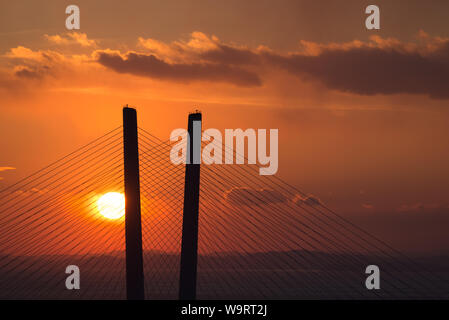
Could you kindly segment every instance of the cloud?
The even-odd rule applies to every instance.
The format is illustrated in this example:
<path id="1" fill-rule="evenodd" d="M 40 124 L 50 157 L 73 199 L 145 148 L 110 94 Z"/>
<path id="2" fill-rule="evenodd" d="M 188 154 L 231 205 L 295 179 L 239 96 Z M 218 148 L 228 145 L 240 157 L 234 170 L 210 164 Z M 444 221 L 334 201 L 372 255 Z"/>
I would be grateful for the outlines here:
<path id="1" fill-rule="evenodd" d="M 127 73 L 152 78 L 182 82 L 199 81 L 214 81 L 231 83 L 237 86 L 250 87 L 261 86 L 262 82 L 261 78 L 257 71 L 252 68 L 260 59 L 258 54 L 244 47 L 223 44 L 216 36 L 208 36 L 201 32 L 193 32 L 188 40 L 180 40 L 169 43 L 165 43 L 154 39 L 146 39 L 139 37 L 138 42 L 138 47 L 143 48 L 145 52 L 129 52 L 125 54 L 115 51 L 108 50 L 104 51 L 97 51 L 97 61 L 104 66 L 121 73 Z"/>
<path id="2" fill-rule="evenodd" d="M 18 77 L 20 78 L 35 79 L 40 79 L 44 77 L 48 72 L 50 68 L 47 66 L 43 66 L 39 68 L 35 67 L 35 68 L 26 67 L 24 66 L 20 66 L 15 70 L 14 74 Z"/>
<path id="3" fill-rule="evenodd" d="M 92 62 L 92 57 L 84 54 L 73 55 L 64 53 L 57 50 L 35 50 L 22 46 L 18 46 L 8 50 L 5 54 L 1 55 L 2 60 L 7 62 L 7 68 L 0 68 L 0 92 L 16 97 L 20 93 L 19 97 L 24 97 L 30 94 L 39 93 L 46 89 L 53 90 L 57 88 L 63 88 L 77 85 L 84 86 L 88 86 L 90 78 L 95 78 L 95 84 L 98 83 L 98 70 L 103 70 L 103 68 L 97 64 Z"/>
<path id="4" fill-rule="evenodd" d="M 0 167 L 0 172 L 11 170 L 15 170 L 17 168 L 13 167 L 8 167 L 4 166 L 6 167 Z M 2 180 L 5 178 L 1 177 L 0 176 L 0 180 Z"/>
<path id="5" fill-rule="evenodd" d="M 332 90 L 362 95 L 423 94 L 432 98 L 449 99 L 449 38 L 432 37 L 421 31 L 415 42 L 406 43 L 393 38 L 383 38 L 376 36 L 365 42 L 356 40 L 349 42 L 324 44 L 301 40 L 301 50 L 287 54 L 280 53 L 261 46 L 256 49 L 224 43 L 214 36 L 210 37 L 200 32 L 192 33 L 190 40 L 165 43 L 152 39 L 139 38 L 139 44 L 161 60 L 175 62 L 208 64 L 220 66 L 239 66 L 240 68 L 258 66 L 258 75 L 254 73 L 254 77 L 260 76 L 260 66 L 268 69 L 279 68 L 307 82 L 318 82 Z"/>
<path id="6" fill-rule="evenodd" d="M 225 192 L 224 196 L 225 200 L 231 204 L 241 206 L 254 206 L 266 205 L 276 203 L 282 203 L 288 200 L 285 196 L 278 192 L 274 190 L 266 189 L 254 189 L 242 187 L 236 187 L 238 188 L 233 188 Z"/>
<path id="7" fill-rule="evenodd" d="M 97 51 L 96 54 L 98 63 L 117 72 L 152 78 L 182 82 L 199 81 L 215 81 L 231 83 L 238 86 L 251 87 L 261 85 L 261 79 L 256 73 L 245 69 L 224 64 L 200 63 L 169 63 L 159 58 L 152 54 L 148 54 L 133 52 L 129 52 L 124 55 L 108 51 Z"/>
<path id="8" fill-rule="evenodd" d="M 396 211 L 403 213 L 411 213 L 438 212 L 443 211 L 448 212 L 449 210 L 449 205 L 440 204 L 436 203 L 425 203 L 417 202 L 419 203 L 409 204 L 404 204 L 398 207 Z"/>
<path id="9" fill-rule="evenodd" d="M 207 51 L 201 54 L 201 57 L 206 60 L 211 62 L 227 64 L 236 65 L 255 65 L 261 63 L 261 58 L 259 54 L 248 49 L 241 48 L 237 48 L 227 45 L 219 44 L 215 49 Z"/>
<path id="10" fill-rule="evenodd" d="M 330 89 L 362 95 L 388 94 L 424 94 L 434 98 L 449 99 L 449 39 L 431 38 L 424 34 L 420 34 L 421 43 L 403 43 L 394 39 L 383 39 L 379 37 L 373 37 L 370 42 L 364 42 L 356 41 L 348 43 L 324 45 L 302 42 L 305 47 L 304 51 L 283 56 L 275 53 L 269 53 L 265 55 L 268 61 L 290 73 L 298 76 L 305 81 L 315 80 L 321 83 Z"/>
<path id="11" fill-rule="evenodd" d="M 189 40 L 179 40 L 167 43 L 154 39 L 145 39 L 141 37 L 138 38 L 138 46 L 144 48 L 146 52 L 150 53 L 170 63 L 196 63 L 201 62 L 200 57 L 202 53 L 214 50 L 219 46 L 219 40 L 214 36 L 210 37 L 201 32 L 192 32 Z"/>
<path id="12" fill-rule="evenodd" d="M 10 60 L 10 64 L 13 65 L 12 72 L 16 77 L 24 79 L 40 79 L 58 69 L 60 70 L 72 66 L 74 61 L 71 59 L 58 52 L 50 50 L 40 50 L 34 51 L 23 46 L 17 46 L 19 47 L 12 48 L 3 56 Z"/>
<path id="13" fill-rule="evenodd" d="M 244 205 L 248 206 L 257 205 L 263 205 L 281 203 L 291 203 L 302 206 L 304 205 L 313 207 L 318 206 L 322 204 L 318 197 L 311 195 L 303 196 L 298 194 L 292 199 L 285 196 L 281 193 L 275 190 L 269 189 L 255 189 L 243 187 L 239 187 L 237 188 L 233 188 L 225 192 L 224 197 L 226 201 L 234 205 Z"/>
<path id="14" fill-rule="evenodd" d="M 266 93 L 290 90 L 294 90 L 296 96 L 299 89 L 316 87 L 320 91 L 325 87 L 334 92 L 345 92 L 361 96 L 401 94 L 419 94 L 440 99 L 449 99 L 449 39 L 431 36 L 421 31 L 414 42 L 404 42 L 397 39 L 374 36 L 368 41 L 355 41 L 336 43 L 318 43 L 301 40 L 299 49 L 295 52 L 285 53 L 261 46 L 255 48 L 251 48 L 233 43 L 226 43 L 214 36 L 209 36 L 201 32 L 193 32 L 188 39 L 169 42 L 163 42 L 156 39 L 138 38 L 137 49 L 124 52 L 99 47 L 83 33 L 67 33 L 62 35 L 46 36 L 49 41 L 63 45 L 72 43 L 89 48 L 96 47 L 88 53 L 78 56 L 72 55 L 60 48 L 56 50 L 32 50 L 23 46 L 14 47 L 2 57 L 10 59 L 13 68 L 11 74 L 18 80 L 31 82 L 49 75 L 55 80 L 73 78 L 74 74 L 80 73 L 80 62 L 85 62 L 83 70 L 92 79 L 98 82 L 98 77 L 92 76 L 94 70 L 96 75 L 99 70 L 121 74 L 128 74 L 144 78 L 183 83 L 203 81 L 218 83 L 232 84 L 238 87 L 255 88 L 263 87 Z M 8 84 L 7 75 L 1 75 L 0 83 Z M 91 83 L 93 87 L 99 83 Z M 282 83 L 282 90 L 278 88 Z"/>
<path id="15" fill-rule="evenodd" d="M 292 199 L 293 203 L 294 203 L 301 206 L 302 205 L 312 206 L 312 207 L 321 205 L 322 203 L 319 199 L 318 197 L 311 195 L 303 196 L 298 194 Z"/>
<path id="16" fill-rule="evenodd" d="M 33 51 L 33 50 L 23 46 L 19 46 L 10 49 L 4 56 L 5 57 L 11 59 L 15 61 L 20 61 L 29 63 L 32 62 L 46 63 L 67 60 L 67 59 L 63 54 L 56 51 L 50 50 L 39 50 Z"/>
<path id="17" fill-rule="evenodd" d="M 85 33 L 71 32 L 67 32 L 67 33 L 60 35 L 50 35 L 46 34 L 44 35 L 47 40 L 53 43 L 60 45 L 70 45 L 77 44 L 82 46 L 83 47 L 91 47 L 96 46 L 96 41 L 94 40 L 88 39 L 87 34 Z"/>

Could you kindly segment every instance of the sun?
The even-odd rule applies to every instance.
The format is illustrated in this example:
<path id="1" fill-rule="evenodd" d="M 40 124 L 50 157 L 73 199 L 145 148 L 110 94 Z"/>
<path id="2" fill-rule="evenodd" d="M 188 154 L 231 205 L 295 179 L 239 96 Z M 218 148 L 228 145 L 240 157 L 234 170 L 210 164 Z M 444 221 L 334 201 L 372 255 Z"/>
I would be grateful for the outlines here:
<path id="1" fill-rule="evenodd" d="M 122 217 L 125 213 L 125 198 L 122 193 L 114 192 L 110 192 L 103 195 L 98 199 L 97 203 L 97 207 L 100 214 L 106 218 L 114 220 Z"/>

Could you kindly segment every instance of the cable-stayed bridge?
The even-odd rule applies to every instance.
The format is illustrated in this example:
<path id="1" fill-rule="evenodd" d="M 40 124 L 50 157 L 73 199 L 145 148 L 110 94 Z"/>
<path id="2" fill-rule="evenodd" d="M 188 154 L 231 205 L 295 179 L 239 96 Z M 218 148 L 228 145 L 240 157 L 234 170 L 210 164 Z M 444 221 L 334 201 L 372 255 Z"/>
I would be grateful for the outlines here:
<path id="1" fill-rule="evenodd" d="M 127 122 L 31 175 L 0 191 L 0 299 L 130 299 L 130 287 L 137 292 L 137 298 L 158 299 L 198 298 L 207 299 L 449 299 L 448 271 L 416 262 L 344 218 L 319 201 L 275 176 L 259 176 L 257 165 L 175 165 L 170 160 L 171 142 L 161 140 L 142 128 L 134 128 L 138 137 L 138 171 L 130 162 L 129 131 Z M 113 220 L 105 218 L 98 210 L 98 199 L 109 191 L 126 194 L 127 205 L 139 197 L 140 209 L 136 211 L 140 221 L 130 220 L 128 209 L 125 217 Z M 373 264 L 379 266 L 381 273 L 381 290 L 369 290 L 365 287 L 366 267 Z M 81 290 L 68 290 L 65 286 L 67 265 L 77 265 L 81 272 Z M 138 195 L 132 193 L 130 187 L 138 187 Z M 133 174 L 138 177 L 138 184 L 131 182 Z M 141 279 L 138 270 L 140 265 L 143 269 Z M 195 188 L 200 189 L 195 201 Z M 197 177 L 200 183 L 192 182 Z"/>

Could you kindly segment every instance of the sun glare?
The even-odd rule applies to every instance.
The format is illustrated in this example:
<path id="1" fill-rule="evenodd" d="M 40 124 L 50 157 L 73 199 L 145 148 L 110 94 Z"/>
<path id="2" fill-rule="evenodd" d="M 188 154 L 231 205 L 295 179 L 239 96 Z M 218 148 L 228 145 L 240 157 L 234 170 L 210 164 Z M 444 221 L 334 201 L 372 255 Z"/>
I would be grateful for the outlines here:
<path id="1" fill-rule="evenodd" d="M 97 204 L 97 208 L 101 215 L 109 219 L 118 219 L 122 217 L 125 213 L 125 198 L 122 193 L 114 192 L 110 192 L 103 195 L 98 199 Z"/>

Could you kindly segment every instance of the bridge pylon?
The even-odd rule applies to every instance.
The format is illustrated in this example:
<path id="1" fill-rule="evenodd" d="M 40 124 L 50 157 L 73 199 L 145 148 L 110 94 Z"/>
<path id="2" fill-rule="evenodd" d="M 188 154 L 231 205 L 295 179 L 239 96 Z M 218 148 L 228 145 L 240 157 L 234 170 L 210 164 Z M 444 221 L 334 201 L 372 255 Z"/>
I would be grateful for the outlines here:
<path id="1" fill-rule="evenodd" d="M 201 138 L 201 126 L 202 116 L 200 112 L 196 112 L 188 115 L 188 132 L 189 134 L 187 142 L 187 157 L 185 173 L 185 184 L 184 199 L 181 254 L 180 272 L 179 295 L 179 300 L 192 300 L 196 299 L 197 263 L 198 235 L 199 190 L 200 184 Z"/>
<path id="2" fill-rule="evenodd" d="M 139 161 L 137 123 L 137 114 L 135 109 L 127 107 L 123 107 L 123 129 L 124 151 L 124 174 L 125 196 L 125 226 L 126 248 L 126 287 L 128 300 L 144 300 L 144 282 L 143 265 L 142 242 L 141 219 L 140 189 L 139 174 Z"/>

